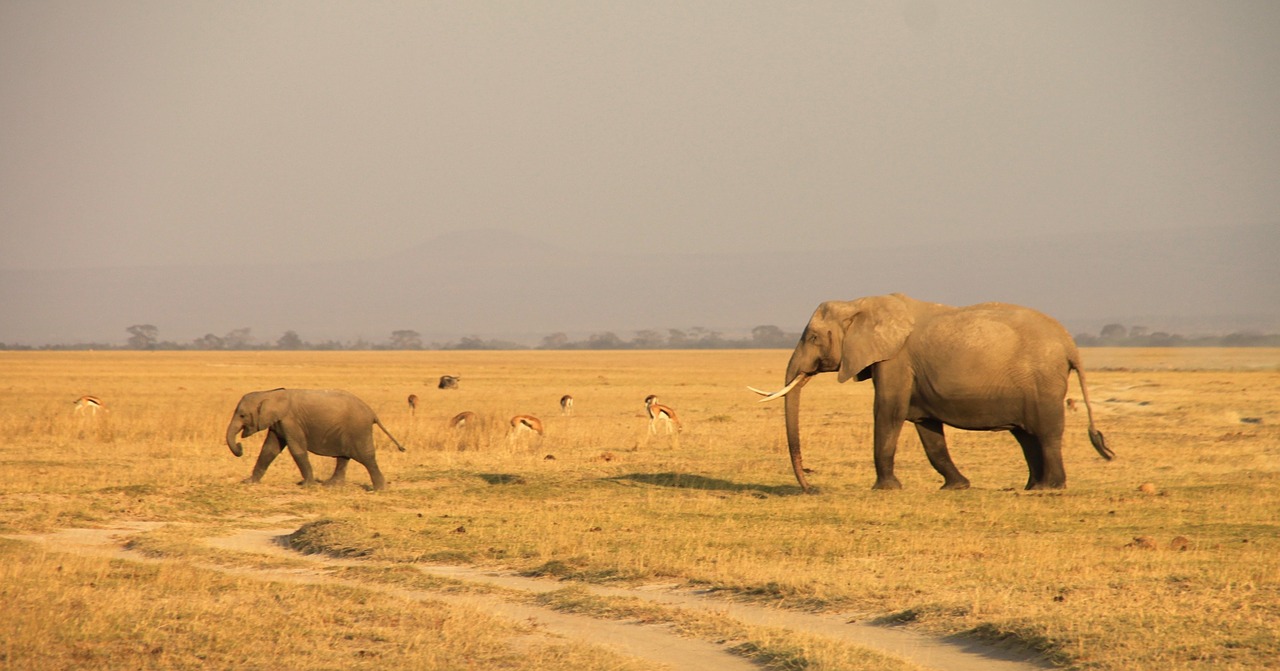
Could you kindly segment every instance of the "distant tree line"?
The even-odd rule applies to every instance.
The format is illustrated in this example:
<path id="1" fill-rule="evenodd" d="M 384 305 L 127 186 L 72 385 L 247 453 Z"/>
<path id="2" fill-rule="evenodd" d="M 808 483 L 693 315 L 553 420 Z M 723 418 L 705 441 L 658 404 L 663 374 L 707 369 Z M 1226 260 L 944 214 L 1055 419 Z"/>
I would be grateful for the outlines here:
<path id="1" fill-rule="evenodd" d="M 362 338 L 351 341 L 328 340 L 316 342 L 304 340 L 296 331 L 288 330 L 273 342 L 255 339 L 250 328 L 238 328 L 220 336 L 210 332 L 187 343 L 161 339 L 159 329 L 151 324 L 134 324 L 125 329 L 128 337 L 124 345 L 108 343 L 82 343 L 70 345 L 25 346 L 0 344 L 0 350 L 90 350 L 196 351 L 251 350 L 310 351 L 347 350 L 564 350 L 792 348 L 799 337 L 799 333 L 788 333 L 773 325 L 756 326 L 747 337 L 727 337 L 720 332 L 696 326 L 689 329 L 643 330 L 634 332 L 631 338 L 625 339 L 612 332 L 594 333 L 581 340 L 573 340 L 564 332 L 549 334 L 536 346 L 505 340 L 468 336 L 449 342 L 425 342 L 420 333 L 411 329 L 393 330 L 386 341 L 374 342 Z"/>
<path id="2" fill-rule="evenodd" d="M 1080 347 L 1194 347 L 1198 346 L 1217 347 L 1280 347 L 1280 334 L 1265 334 L 1257 332 L 1242 331 L 1220 336 L 1202 336 L 1188 337 L 1178 334 L 1161 331 L 1153 331 L 1143 326 L 1127 327 L 1119 323 L 1106 324 L 1097 335 L 1089 334 L 1076 334 L 1074 338 Z"/>
<path id="3" fill-rule="evenodd" d="M 772 325 L 756 326 L 746 337 L 732 337 L 699 326 L 686 329 L 638 330 L 628 340 L 611 331 L 594 333 L 581 340 L 573 340 L 566 333 L 558 332 L 546 336 L 535 346 L 504 340 L 467 336 L 455 341 L 426 343 L 419 332 L 410 329 L 394 330 L 386 341 L 374 342 L 362 338 L 351 341 L 306 341 L 295 331 L 289 330 L 273 341 L 260 341 L 253 336 L 250 328 L 237 328 L 221 336 L 210 333 L 185 343 L 161 340 L 158 328 L 150 324 L 136 324 L 126 328 L 128 337 L 124 345 L 105 343 L 33 346 L 0 344 L 0 350 L 146 350 L 169 351 L 270 350 L 293 351 L 374 350 L 611 350 L 792 348 L 801 336 Z M 1127 327 L 1120 324 L 1106 324 L 1098 334 L 1076 334 L 1076 343 L 1084 347 L 1280 347 L 1280 335 L 1245 331 L 1219 336 L 1188 337 L 1159 331 L 1153 332 L 1142 326 Z"/>

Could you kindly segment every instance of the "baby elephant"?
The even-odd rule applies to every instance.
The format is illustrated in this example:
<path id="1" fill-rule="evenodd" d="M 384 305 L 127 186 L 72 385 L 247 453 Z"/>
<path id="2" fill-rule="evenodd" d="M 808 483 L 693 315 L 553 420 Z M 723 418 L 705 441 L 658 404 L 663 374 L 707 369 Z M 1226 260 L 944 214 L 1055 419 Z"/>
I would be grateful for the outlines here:
<path id="1" fill-rule="evenodd" d="M 368 470 L 375 490 L 385 489 L 385 480 L 377 464 L 371 427 L 376 424 L 401 451 L 405 450 L 386 429 L 369 406 L 351 393 L 341 390 L 280 389 L 246 393 L 240 401 L 226 430 L 227 445 L 236 457 L 243 456 L 243 446 L 237 441 L 263 430 L 269 431 L 252 474 L 244 483 L 258 483 L 282 448 L 287 448 L 302 474 L 302 484 L 316 483 L 307 453 L 337 458 L 334 473 L 326 484 L 337 484 L 344 481 L 348 462 L 354 459 Z"/>

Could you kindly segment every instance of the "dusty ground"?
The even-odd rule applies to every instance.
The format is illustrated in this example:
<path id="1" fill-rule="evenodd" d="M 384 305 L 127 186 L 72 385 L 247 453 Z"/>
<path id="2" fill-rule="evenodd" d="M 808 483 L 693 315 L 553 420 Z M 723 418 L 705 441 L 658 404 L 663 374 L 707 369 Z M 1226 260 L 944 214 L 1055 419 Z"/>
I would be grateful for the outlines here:
<path id="1" fill-rule="evenodd" d="M 709 642 L 678 636 L 666 626 L 632 621 L 618 621 L 565 613 L 492 594 L 431 592 L 396 588 L 374 583 L 355 583 L 325 573 L 325 567 L 361 565 L 365 560 L 301 554 L 288 549 L 287 537 L 295 528 L 241 529 L 231 535 L 204 539 L 209 546 L 236 553 L 305 559 L 310 568 L 247 568 L 210 565 L 206 568 L 269 581 L 315 584 L 335 580 L 400 599 L 441 601 L 462 604 L 532 626 L 539 635 L 572 639 L 612 648 L 621 653 L 673 669 L 693 671 L 751 669 L 762 668 L 728 650 L 732 642 Z M 802 613 L 723 601 L 695 591 L 656 585 L 634 589 L 594 586 L 584 588 L 594 596 L 627 597 L 690 611 L 712 612 L 752 625 L 772 627 L 840 640 L 891 655 L 924 668 L 940 671 L 1039 671 L 1052 666 L 1026 654 L 997 648 L 972 640 L 934 638 L 894 628 L 860 623 L 847 615 Z M 14 539 L 38 543 L 49 550 L 143 562 L 163 561 L 126 548 L 128 535 L 156 527 L 155 523 L 123 522 L 108 528 L 77 528 L 36 535 L 8 536 Z M 469 584 L 490 585 L 517 593 L 536 594 L 562 589 L 560 581 L 489 572 L 465 566 L 419 565 L 420 571 Z"/>

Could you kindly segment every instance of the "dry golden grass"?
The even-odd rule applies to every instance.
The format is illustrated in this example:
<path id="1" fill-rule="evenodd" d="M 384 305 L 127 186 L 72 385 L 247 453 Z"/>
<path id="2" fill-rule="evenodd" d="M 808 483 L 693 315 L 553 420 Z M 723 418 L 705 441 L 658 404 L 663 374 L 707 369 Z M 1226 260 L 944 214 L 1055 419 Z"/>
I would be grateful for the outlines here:
<path id="1" fill-rule="evenodd" d="M 379 599 L 357 588 L 265 582 L 167 563 L 149 564 L 43 553 L 35 555 L 17 541 L 0 541 L 0 596 L 6 608 L 6 627 L 0 629 L 0 668 L 27 669 L 456 669 L 587 669 L 603 660 L 619 669 L 643 668 L 582 645 L 511 647 L 511 639 L 521 635 L 520 627 L 473 610 L 426 601 Z"/>
<path id="2" fill-rule="evenodd" d="M 1083 411 L 1069 412 L 1065 448 L 1068 490 L 1031 494 L 1019 490 L 1027 475 L 1016 443 L 1006 434 L 949 432 L 952 455 L 975 488 L 943 493 L 912 431 L 904 431 L 898 458 L 901 492 L 870 492 L 871 386 L 818 378 L 805 389 L 805 456 L 821 495 L 801 496 L 789 472 L 780 405 L 759 405 L 744 386 L 779 386 L 788 352 L 0 353 L 0 450 L 8 475 L 0 484 L 0 533 L 9 535 L 137 521 L 166 523 L 137 542 L 157 555 L 210 559 L 198 539 L 292 515 L 298 547 L 389 561 L 481 564 L 581 580 L 686 584 L 791 608 L 834 609 L 941 633 L 969 632 L 1038 647 L 1066 666 L 1095 669 L 1267 669 L 1280 650 L 1280 351 L 1187 350 L 1085 350 L 1096 417 L 1119 459 L 1103 463 L 1088 444 Z M 153 566 L 31 552 L 28 544 L 4 541 L 0 601 L 22 606 L 0 634 L 0 668 L 106 668 L 111 658 L 135 668 L 280 665 L 264 648 L 285 644 L 291 668 L 382 666 L 449 669 L 448 655 L 475 655 L 480 668 L 625 668 L 597 648 L 544 646 L 513 655 L 512 628 L 456 606 L 425 602 L 393 612 L 346 588 L 268 584 L 172 564 Z M 279 458 L 259 486 L 242 486 L 262 436 L 246 441 L 247 458 L 235 460 L 222 442 L 223 430 L 241 393 L 280 386 L 345 388 L 366 399 L 409 452 L 398 453 L 375 431 L 389 490 L 372 494 L 364 470 L 353 464 L 345 488 L 299 488 L 292 460 Z M 642 399 L 651 392 L 680 413 L 684 432 L 650 436 Z M 812 668 L 841 668 L 820 646 L 795 639 L 792 653 L 767 658 L 801 659 Z M 506 419 L 526 412 L 544 420 L 546 436 L 508 438 Z M 71 406 L 82 393 L 101 397 L 111 412 L 86 417 Z M 484 420 L 463 432 L 448 431 L 446 420 L 465 409 Z M 445 372 L 463 377 L 460 390 L 436 390 L 434 382 Z M 561 417 L 557 399 L 574 395 L 575 415 Z M 312 458 L 319 474 L 327 476 L 332 460 Z M 419 396 L 417 413 L 409 413 L 409 393 Z"/>

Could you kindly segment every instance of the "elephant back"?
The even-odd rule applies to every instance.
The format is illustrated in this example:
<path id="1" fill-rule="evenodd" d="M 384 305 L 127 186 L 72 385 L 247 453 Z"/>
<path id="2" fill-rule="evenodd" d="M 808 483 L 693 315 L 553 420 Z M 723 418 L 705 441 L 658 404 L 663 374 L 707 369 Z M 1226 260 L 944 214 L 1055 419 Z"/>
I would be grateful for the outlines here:
<path id="1" fill-rule="evenodd" d="M 355 451 L 372 449 L 372 427 L 376 419 L 375 413 L 362 399 L 344 390 L 296 390 L 291 409 L 306 436 L 307 449 L 313 453 L 325 456 L 349 456 Z"/>

